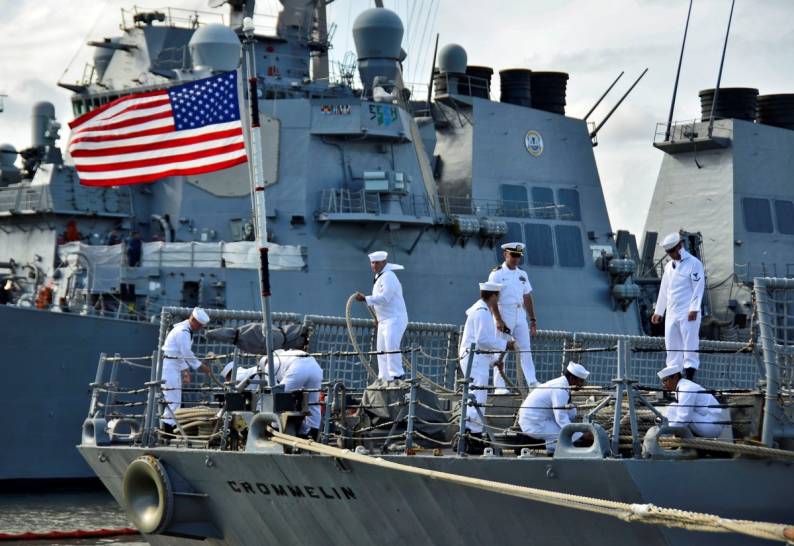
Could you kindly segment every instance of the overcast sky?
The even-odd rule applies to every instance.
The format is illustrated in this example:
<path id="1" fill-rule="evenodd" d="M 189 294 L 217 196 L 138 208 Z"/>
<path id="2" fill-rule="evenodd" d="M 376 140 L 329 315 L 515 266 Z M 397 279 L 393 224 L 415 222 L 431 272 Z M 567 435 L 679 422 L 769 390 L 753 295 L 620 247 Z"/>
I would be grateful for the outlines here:
<path id="1" fill-rule="evenodd" d="M 398 10 L 406 26 L 407 80 L 427 81 L 434 32 L 439 32 L 441 45 L 455 41 L 467 48 L 469 64 L 488 65 L 496 70 L 523 67 L 538 70 L 559 70 L 569 72 L 567 114 L 582 117 L 622 69 L 626 74 L 590 120 L 599 121 L 645 66 L 650 71 L 600 133 L 596 156 L 613 228 L 641 232 L 662 155 L 651 146 L 657 122 L 667 118 L 688 0 L 385 0 L 385 6 Z M 38 100 L 51 100 L 63 125 L 72 119 L 68 91 L 57 87 L 56 81 L 77 81 L 92 52 L 84 41 L 118 34 L 120 8 L 136 5 L 157 8 L 168 6 L 207 11 L 206 0 L 140 0 L 136 2 L 109 0 L 0 0 L 0 93 L 7 94 L 4 113 L 0 113 L 0 140 L 22 148 L 30 144 L 29 122 L 31 105 Z M 762 94 L 794 91 L 794 24 L 794 0 L 737 0 L 722 85 L 758 87 Z M 675 116 L 677 120 L 699 117 L 698 90 L 714 87 L 731 0 L 695 0 Z M 329 21 L 336 23 L 334 56 L 339 59 L 354 46 L 348 30 L 357 13 L 373 4 L 372 0 L 336 0 L 329 7 Z M 276 0 L 261 0 L 256 11 L 273 14 L 277 8 Z M 66 141 L 67 131 L 62 131 L 61 146 Z M 268 18 L 259 18 L 258 23 L 269 24 Z"/>

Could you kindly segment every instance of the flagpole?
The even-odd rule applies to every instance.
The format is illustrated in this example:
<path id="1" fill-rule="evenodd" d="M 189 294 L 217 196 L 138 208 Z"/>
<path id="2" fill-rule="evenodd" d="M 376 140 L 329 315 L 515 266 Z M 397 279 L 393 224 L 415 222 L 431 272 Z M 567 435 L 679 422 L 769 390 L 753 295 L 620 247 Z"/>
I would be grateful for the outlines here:
<path id="1" fill-rule="evenodd" d="M 265 195 L 261 149 L 259 111 L 258 104 L 254 34 L 255 28 L 251 17 L 244 17 L 242 28 L 245 39 L 246 66 L 248 78 L 248 111 L 250 115 L 249 132 L 249 137 L 251 169 L 251 189 L 253 197 L 253 206 L 255 234 L 260 256 L 259 278 L 261 289 L 261 305 L 263 316 L 263 331 L 268 359 L 268 377 L 271 390 L 275 385 L 275 371 L 273 353 L 272 322 L 270 304 L 270 283 L 268 259 Z"/>

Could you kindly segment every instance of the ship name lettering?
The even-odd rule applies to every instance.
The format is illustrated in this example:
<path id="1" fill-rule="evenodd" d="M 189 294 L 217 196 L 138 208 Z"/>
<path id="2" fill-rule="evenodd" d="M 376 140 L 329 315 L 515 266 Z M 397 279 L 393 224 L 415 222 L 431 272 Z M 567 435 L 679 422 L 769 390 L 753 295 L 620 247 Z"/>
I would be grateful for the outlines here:
<path id="1" fill-rule="evenodd" d="M 226 482 L 234 493 L 254 495 L 263 495 L 270 496 L 271 494 L 278 496 L 303 498 L 308 497 L 314 499 L 345 500 L 356 500 L 357 496 L 352 488 L 343 486 L 338 487 L 283 484 L 267 484 L 260 482 L 237 481 L 231 480 Z"/>

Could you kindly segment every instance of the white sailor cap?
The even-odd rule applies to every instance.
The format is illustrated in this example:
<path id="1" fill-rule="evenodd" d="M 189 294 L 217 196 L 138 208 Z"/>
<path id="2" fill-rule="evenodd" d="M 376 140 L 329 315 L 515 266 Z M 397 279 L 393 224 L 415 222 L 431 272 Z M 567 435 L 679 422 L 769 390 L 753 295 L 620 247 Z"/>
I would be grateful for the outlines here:
<path id="1" fill-rule="evenodd" d="M 677 232 L 666 235 L 660 244 L 665 250 L 669 250 L 678 244 L 681 240 L 680 234 Z"/>
<path id="2" fill-rule="evenodd" d="M 518 242 L 512 242 L 506 243 L 501 245 L 501 248 L 505 251 L 518 253 L 523 254 L 525 247 L 524 243 Z"/>
<path id="3" fill-rule="evenodd" d="M 377 262 L 386 260 L 388 257 L 388 253 L 385 251 L 378 251 L 371 253 L 368 255 L 371 262 Z"/>
<path id="4" fill-rule="evenodd" d="M 479 287 L 481 291 L 487 291 L 498 292 L 502 289 L 502 284 L 494 282 L 488 281 L 487 282 L 479 283 Z"/>
<path id="5" fill-rule="evenodd" d="M 191 317 L 201 324 L 203 326 L 207 324 L 210 320 L 209 315 L 202 309 L 197 307 L 192 310 Z"/>
<path id="6" fill-rule="evenodd" d="M 657 375 L 660 379 L 664 379 L 677 373 L 681 373 L 683 368 L 679 365 L 672 365 L 664 368 L 657 373 Z"/>
<path id="7" fill-rule="evenodd" d="M 590 373 L 585 367 L 580 364 L 571 361 L 567 366 L 567 371 L 573 375 L 581 379 L 586 380 L 590 374 Z"/>
<path id="8" fill-rule="evenodd" d="M 226 377 L 233 369 L 234 365 L 234 361 L 229 361 L 224 367 L 221 372 L 221 376 Z"/>

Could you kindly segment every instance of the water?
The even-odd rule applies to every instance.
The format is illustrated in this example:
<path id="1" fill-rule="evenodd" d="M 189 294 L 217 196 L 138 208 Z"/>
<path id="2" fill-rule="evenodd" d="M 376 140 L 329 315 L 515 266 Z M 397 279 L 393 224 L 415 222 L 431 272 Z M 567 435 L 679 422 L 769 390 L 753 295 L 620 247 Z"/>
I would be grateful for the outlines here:
<path id="1" fill-rule="evenodd" d="M 9 533 L 84 530 L 131 527 L 130 522 L 108 492 L 96 488 L 78 489 L 26 491 L 17 487 L 14 491 L 0 493 L 0 533 Z M 121 535 L 123 536 L 82 539 L 52 539 L 3 542 L 10 545 L 15 544 L 20 546 L 53 545 L 71 546 L 80 545 L 105 545 L 124 544 L 128 546 L 146 546 L 147 544 L 140 535 Z"/>

